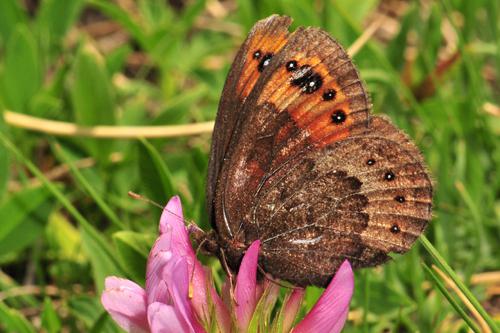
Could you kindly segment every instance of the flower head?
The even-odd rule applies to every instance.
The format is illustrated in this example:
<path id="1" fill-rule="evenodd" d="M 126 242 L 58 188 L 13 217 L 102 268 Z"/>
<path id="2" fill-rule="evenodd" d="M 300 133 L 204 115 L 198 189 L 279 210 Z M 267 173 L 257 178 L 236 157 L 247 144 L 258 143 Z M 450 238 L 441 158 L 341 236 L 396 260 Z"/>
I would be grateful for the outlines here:
<path id="1" fill-rule="evenodd" d="M 216 292 L 209 272 L 197 259 L 189 238 L 188 230 L 184 224 L 180 199 L 174 196 L 167 204 L 160 220 L 159 236 L 152 248 L 147 262 L 146 284 L 144 289 L 132 281 L 116 277 L 108 277 L 105 282 L 105 290 L 102 295 L 101 300 L 104 307 L 119 326 L 128 332 L 188 332 L 193 333 L 213 331 L 222 332 L 246 332 L 256 327 L 263 331 L 263 324 L 266 330 L 276 332 L 339 332 L 344 325 L 347 315 L 354 284 L 352 269 L 347 261 L 343 263 L 332 281 L 311 311 L 293 328 L 295 318 L 299 312 L 304 293 L 304 289 L 293 289 L 286 297 L 281 310 L 273 319 L 271 314 L 279 294 L 279 286 L 267 280 L 257 281 L 257 270 L 260 241 L 253 242 L 247 250 L 242 260 L 233 290 L 227 281 L 222 288 L 222 299 Z"/>

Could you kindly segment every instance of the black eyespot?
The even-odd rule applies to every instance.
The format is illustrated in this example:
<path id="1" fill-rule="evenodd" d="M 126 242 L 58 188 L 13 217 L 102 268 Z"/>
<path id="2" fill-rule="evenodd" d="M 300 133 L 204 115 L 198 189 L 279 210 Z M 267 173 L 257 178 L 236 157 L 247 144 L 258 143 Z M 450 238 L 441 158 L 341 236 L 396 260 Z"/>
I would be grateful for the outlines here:
<path id="1" fill-rule="evenodd" d="M 266 67 L 271 63 L 271 59 L 272 59 L 273 55 L 272 53 L 268 53 L 264 55 L 260 61 L 258 66 L 258 70 L 261 72 L 263 71 L 265 67 Z"/>
<path id="2" fill-rule="evenodd" d="M 253 57 L 254 59 L 258 59 L 260 58 L 262 54 L 260 50 L 258 50 L 253 53 Z"/>
<path id="3" fill-rule="evenodd" d="M 336 97 L 336 90 L 332 89 L 327 89 L 323 94 L 323 100 L 327 101 L 332 100 Z"/>
<path id="4" fill-rule="evenodd" d="M 292 72 L 290 71 L 295 71 L 298 67 L 297 61 L 293 60 L 290 61 L 286 63 L 286 67 L 287 71 Z"/>
<path id="5" fill-rule="evenodd" d="M 307 83 L 305 87 L 303 88 L 306 93 L 310 94 L 314 92 L 319 89 L 322 85 L 323 81 L 320 75 L 318 74 L 314 74 Z"/>
<path id="6" fill-rule="evenodd" d="M 367 165 L 371 166 L 375 164 L 375 160 L 373 159 L 368 159 L 366 162 Z"/>
<path id="7" fill-rule="evenodd" d="M 392 225 L 390 229 L 391 233 L 397 234 L 398 233 L 401 231 L 398 225 L 394 224 L 395 225 Z"/>
<path id="8" fill-rule="evenodd" d="M 314 92 L 320 88 L 323 84 L 323 80 L 321 76 L 317 73 L 313 71 L 309 65 L 304 65 L 299 68 L 295 70 L 290 82 L 292 85 L 301 87 L 303 92 L 310 94 Z"/>
<path id="9" fill-rule="evenodd" d="M 347 116 L 343 110 L 335 110 L 331 116 L 331 119 L 333 123 L 338 125 L 343 123 L 344 122 L 345 122 Z"/>
<path id="10" fill-rule="evenodd" d="M 384 178 L 385 180 L 389 181 L 393 181 L 395 178 L 395 174 L 391 171 L 389 171 L 385 173 Z"/>
<path id="11" fill-rule="evenodd" d="M 405 201 L 405 197 L 403 196 L 397 196 L 393 199 L 396 199 L 394 200 L 400 203 L 404 203 Z"/>

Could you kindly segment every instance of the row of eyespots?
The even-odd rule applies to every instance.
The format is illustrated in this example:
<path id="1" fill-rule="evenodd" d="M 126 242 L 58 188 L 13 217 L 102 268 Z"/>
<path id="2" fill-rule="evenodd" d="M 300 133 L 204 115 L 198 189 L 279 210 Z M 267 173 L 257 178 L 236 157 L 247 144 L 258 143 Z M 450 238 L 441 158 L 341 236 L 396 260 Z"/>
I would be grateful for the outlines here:
<path id="1" fill-rule="evenodd" d="M 320 75 L 316 73 L 306 65 L 304 65 L 300 68 L 303 70 L 303 74 L 296 78 L 292 79 L 291 84 L 301 87 L 305 93 L 312 93 L 319 89 L 322 85 L 323 81 Z M 260 61 L 257 67 L 260 72 L 261 72 L 270 64 L 273 54 L 269 53 L 263 54 L 259 49 L 253 53 L 253 58 Z M 332 123 L 339 125 L 345 122 L 347 118 L 346 114 L 343 110 L 339 109 L 332 112 L 331 119 Z M 323 100 L 327 101 L 334 100 L 337 93 L 335 89 L 326 89 L 323 94 Z M 287 71 L 292 72 L 296 71 L 299 67 L 297 61 L 291 60 L 285 64 Z"/>
<path id="2" fill-rule="evenodd" d="M 290 84 L 301 86 L 306 93 L 311 93 L 319 89 L 323 82 L 320 75 L 316 73 L 307 65 L 304 65 L 299 68 L 303 71 L 302 75 L 292 80 Z M 331 116 L 331 120 L 333 124 L 339 125 L 345 122 L 347 117 L 346 113 L 343 110 L 339 109 L 333 112 Z M 334 100 L 337 93 L 335 89 L 326 89 L 323 93 L 323 100 L 326 101 Z M 299 69 L 297 61 L 291 60 L 286 63 L 285 67 L 289 72 L 293 72 Z"/>
<path id="3" fill-rule="evenodd" d="M 326 101 L 334 100 L 336 96 L 337 92 L 335 89 L 328 89 L 324 91 L 323 95 L 323 99 Z M 294 60 L 288 61 L 285 66 L 287 70 L 287 71 L 291 72 L 295 71 L 299 68 L 298 65 L 297 61 Z M 315 82 L 311 82 L 310 84 L 315 84 Z M 303 68 L 307 66 L 307 65 L 300 67 Z M 315 89 L 316 91 L 319 87 Z"/>
<path id="4" fill-rule="evenodd" d="M 308 84 L 306 85 L 305 90 L 307 93 L 311 93 L 317 90 L 321 84 L 319 83 L 317 78 L 310 75 L 308 78 L 309 80 Z M 258 70 L 262 72 L 264 68 L 269 65 L 273 56 L 273 53 L 266 53 L 260 61 L 258 65 Z M 326 101 L 334 100 L 336 96 L 337 92 L 335 89 L 326 89 L 323 94 L 323 99 Z M 288 71 L 292 72 L 298 69 L 298 64 L 296 60 L 292 60 L 287 62 L 285 66 Z M 253 58 L 258 60 L 262 57 L 262 53 L 259 49 L 253 53 Z M 316 80 L 311 80 L 312 77 Z M 318 76 L 320 80 L 322 78 Z"/>
<path id="5" fill-rule="evenodd" d="M 389 170 L 384 175 L 384 179 L 387 181 L 391 181 L 395 180 L 396 176 L 393 172 Z M 396 224 L 395 224 L 391 226 L 390 231 L 392 233 L 396 234 L 400 232 L 400 227 Z M 406 200 L 404 196 L 398 195 L 394 197 L 394 200 L 400 203 L 404 203 Z M 371 158 L 366 161 L 366 165 L 371 166 L 373 165 L 377 162 L 373 159 Z"/>

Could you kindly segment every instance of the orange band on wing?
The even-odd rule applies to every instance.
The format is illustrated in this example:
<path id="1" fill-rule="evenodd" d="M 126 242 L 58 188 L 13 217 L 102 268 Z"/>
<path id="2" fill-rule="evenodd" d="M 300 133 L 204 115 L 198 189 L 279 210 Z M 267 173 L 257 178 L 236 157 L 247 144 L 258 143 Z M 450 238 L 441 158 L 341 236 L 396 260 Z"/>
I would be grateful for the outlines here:
<path id="1" fill-rule="evenodd" d="M 272 35 L 266 34 L 260 34 L 258 33 L 250 40 L 245 58 L 245 63 L 239 80 L 237 85 L 237 89 L 240 94 L 241 99 L 244 100 L 251 92 L 261 73 L 259 70 L 259 66 L 263 60 L 268 55 L 274 56 L 285 44 L 288 38 L 288 32 L 281 32 Z M 257 58 L 257 51 L 259 56 Z"/>

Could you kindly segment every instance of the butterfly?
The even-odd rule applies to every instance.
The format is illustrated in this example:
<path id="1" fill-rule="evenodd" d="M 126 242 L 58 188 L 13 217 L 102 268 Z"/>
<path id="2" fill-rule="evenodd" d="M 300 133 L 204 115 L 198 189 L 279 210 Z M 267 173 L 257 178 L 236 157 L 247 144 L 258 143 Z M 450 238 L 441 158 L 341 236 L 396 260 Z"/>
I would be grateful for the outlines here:
<path id="1" fill-rule="evenodd" d="M 432 183 L 419 150 L 409 138 L 386 118 L 372 115 L 369 97 L 357 70 L 344 49 L 326 32 L 318 28 L 308 27 L 289 32 L 291 17 L 273 15 L 256 23 L 238 52 L 228 75 L 221 98 L 214 128 L 207 182 L 207 208 L 214 231 L 208 235 L 207 248 L 226 262 L 230 269 L 236 270 L 246 249 L 255 240 L 261 240 L 259 263 L 265 273 L 298 286 L 326 286 L 342 262 L 347 258 L 354 268 L 374 266 L 390 260 L 389 252 L 402 253 L 407 252 L 431 219 L 432 199 Z"/>

